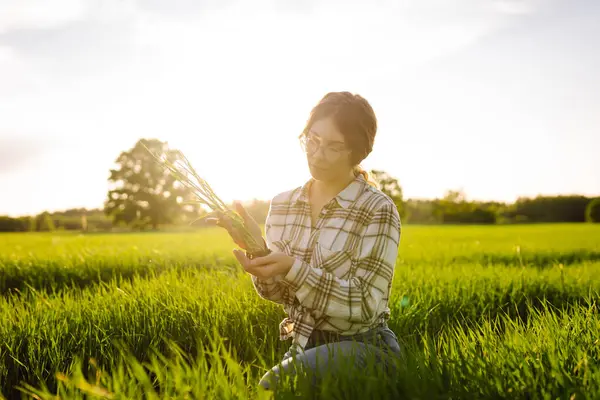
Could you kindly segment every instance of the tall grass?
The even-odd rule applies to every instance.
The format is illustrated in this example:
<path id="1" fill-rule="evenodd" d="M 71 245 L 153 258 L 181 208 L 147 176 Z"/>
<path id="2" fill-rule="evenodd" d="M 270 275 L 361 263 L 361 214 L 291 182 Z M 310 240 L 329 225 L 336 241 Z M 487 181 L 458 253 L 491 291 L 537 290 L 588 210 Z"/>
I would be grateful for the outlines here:
<path id="1" fill-rule="evenodd" d="M 596 302 L 573 306 L 563 310 L 553 310 L 549 303 L 544 302 L 542 308 L 530 308 L 531 319 L 525 324 L 513 321 L 507 316 L 483 320 L 473 330 L 452 329 L 437 337 L 425 335 L 423 347 L 411 339 L 404 343 L 406 361 L 398 364 L 398 373 L 391 377 L 369 367 L 360 369 L 347 365 L 347 375 L 336 379 L 326 376 L 315 391 L 322 398 L 419 398 L 423 399 L 462 398 L 495 398 L 518 399 L 544 398 L 595 399 L 600 391 L 600 347 L 598 343 L 600 320 Z M 150 352 L 145 363 L 118 346 L 123 355 L 111 371 L 99 369 L 95 361 L 91 360 L 92 369 L 86 374 L 80 362 L 75 363 L 68 376 L 60 373 L 58 389 L 53 390 L 29 385 L 20 386 L 23 392 L 33 394 L 45 399 L 54 399 L 56 393 L 62 398 L 84 399 L 86 395 L 95 394 L 105 398 L 125 399 L 180 398 L 268 398 L 264 392 L 256 387 L 251 364 L 242 362 L 225 345 L 218 335 L 214 335 L 207 346 L 194 358 L 173 344 L 164 352 Z M 311 393 L 311 380 L 301 376 L 293 385 L 285 381 L 275 398 L 291 398 L 296 394 Z M 506 327 L 500 335 L 496 327 L 499 322 Z"/>
<path id="2" fill-rule="evenodd" d="M 0 248 L 0 388 L 1 393 L 11 398 L 25 393 L 42 398 L 57 394 L 62 398 L 83 398 L 88 391 L 110 398 L 183 398 L 186 393 L 193 398 L 257 398 L 257 379 L 281 358 L 290 343 L 278 341 L 278 323 L 285 315 L 278 305 L 265 301 L 255 294 L 249 276 L 238 268 L 229 250 L 234 246 L 218 229 L 193 234 L 67 235 L 3 235 Z M 321 386 L 322 395 L 355 398 L 391 395 L 411 398 L 592 398 L 600 396 L 600 356 L 598 304 L 600 289 L 600 262 L 594 258 L 600 244 L 600 228 L 581 225 L 538 225 L 517 227 L 405 227 L 390 302 L 392 317 L 389 323 L 406 350 L 407 361 L 391 381 L 361 372 L 348 381 Z M 307 383 L 298 382 L 296 389 L 305 392 Z M 289 388 L 279 396 L 292 396 Z"/>

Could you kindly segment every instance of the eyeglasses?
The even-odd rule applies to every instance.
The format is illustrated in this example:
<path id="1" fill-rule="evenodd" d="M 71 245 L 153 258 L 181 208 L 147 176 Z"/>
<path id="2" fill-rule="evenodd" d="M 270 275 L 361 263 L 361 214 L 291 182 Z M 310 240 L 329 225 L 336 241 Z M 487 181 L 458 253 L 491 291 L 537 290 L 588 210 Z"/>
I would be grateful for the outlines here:
<path id="1" fill-rule="evenodd" d="M 319 150 L 317 149 L 322 149 L 324 155 L 326 159 L 330 162 L 334 162 L 346 153 L 351 151 L 344 146 L 334 145 L 323 146 L 322 140 L 312 135 L 308 134 L 309 135 L 302 135 L 300 138 L 300 143 L 303 151 L 312 156 L 314 154 Z"/>

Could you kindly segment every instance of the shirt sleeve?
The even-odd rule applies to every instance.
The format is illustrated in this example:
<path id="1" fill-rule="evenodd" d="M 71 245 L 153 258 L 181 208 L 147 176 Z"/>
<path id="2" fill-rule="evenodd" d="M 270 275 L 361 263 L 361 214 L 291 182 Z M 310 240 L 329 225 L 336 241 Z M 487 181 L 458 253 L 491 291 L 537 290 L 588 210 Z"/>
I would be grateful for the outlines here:
<path id="1" fill-rule="evenodd" d="M 358 259 L 352 261 L 358 264 L 353 277 L 348 280 L 342 280 L 331 273 L 298 259 L 294 263 L 290 270 L 282 280 L 281 284 L 286 285 L 293 291 L 300 303 L 308 308 L 319 311 L 328 316 L 347 320 L 353 322 L 361 322 L 371 321 L 375 319 L 382 303 L 388 299 L 400 242 L 400 220 L 396 206 L 391 203 L 387 203 L 371 215 L 364 233 L 359 244 Z"/>
<path id="2" fill-rule="evenodd" d="M 250 275 L 255 289 L 259 296 L 265 299 L 281 304 L 286 303 L 283 301 L 284 295 L 284 291 L 288 289 L 280 283 L 282 276 L 278 276 L 270 278 L 264 279 L 259 278 L 253 275 Z M 271 236 L 271 225 L 272 213 L 271 215 L 272 207 L 272 202 L 271 202 L 265 223 L 265 240 L 268 248 L 273 251 L 283 251 L 274 245 Z"/>

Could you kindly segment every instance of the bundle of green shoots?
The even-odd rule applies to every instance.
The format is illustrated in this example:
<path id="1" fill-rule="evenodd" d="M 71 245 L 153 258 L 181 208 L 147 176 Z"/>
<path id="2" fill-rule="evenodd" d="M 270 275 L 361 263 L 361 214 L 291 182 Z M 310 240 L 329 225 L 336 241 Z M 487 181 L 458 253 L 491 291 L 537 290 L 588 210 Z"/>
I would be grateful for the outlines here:
<path id="1" fill-rule="evenodd" d="M 215 193 L 207 182 L 198 174 L 189 161 L 181 151 L 177 150 L 175 152 L 177 156 L 175 161 L 171 161 L 163 154 L 156 154 L 144 145 L 146 149 L 160 165 L 170 172 L 180 183 L 192 190 L 196 200 L 188 203 L 192 203 L 204 205 L 210 208 L 211 212 L 207 215 L 200 218 L 200 220 L 208 220 L 212 219 L 216 220 L 218 225 L 226 228 L 236 243 L 245 250 L 248 257 L 253 258 L 271 253 L 263 239 L 259 241 L 253 236 L 245 224 L 244 219 L 236 211 L 229 208 Z"/>

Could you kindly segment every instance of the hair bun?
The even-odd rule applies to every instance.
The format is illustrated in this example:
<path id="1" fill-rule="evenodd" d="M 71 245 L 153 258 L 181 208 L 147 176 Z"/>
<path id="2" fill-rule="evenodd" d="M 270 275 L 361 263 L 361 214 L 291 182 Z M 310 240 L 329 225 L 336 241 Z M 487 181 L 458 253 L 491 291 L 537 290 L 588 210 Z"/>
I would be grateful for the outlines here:
<path id="1" fill-rule="evenodd" d="M 360 166 L 361 165 L 357 165 L 354 170 L 355 176 L 362 175 L 364 177 L 368 184 L 378 189 L 379 189 L 379 185 L 371 176 L 371 174 Z"/>

